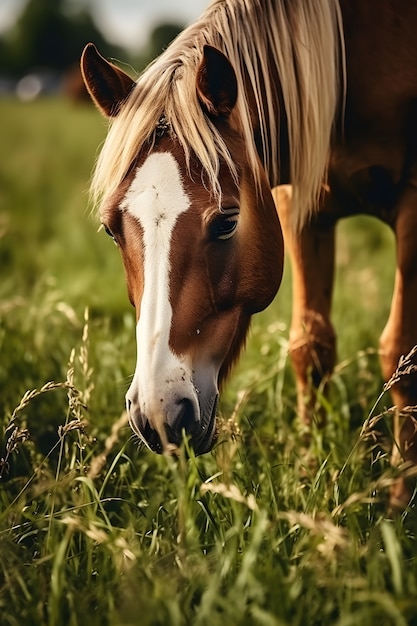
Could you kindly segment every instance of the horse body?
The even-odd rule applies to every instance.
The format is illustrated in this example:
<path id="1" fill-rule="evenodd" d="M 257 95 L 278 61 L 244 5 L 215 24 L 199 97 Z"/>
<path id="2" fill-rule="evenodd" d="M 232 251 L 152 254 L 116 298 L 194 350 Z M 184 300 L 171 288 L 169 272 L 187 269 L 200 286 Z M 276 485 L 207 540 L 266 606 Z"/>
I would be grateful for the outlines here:
<path id="1" fill-rule="evenodd" d="M 417 7 L 413 2 L 399 8 L 395 2 L 359 2 L 355 0 L 343 0 L 341 4 L 343 17 L 348 81 L 343 126 L 338 133 L 332 149 L 330 164 L 330 184 L 337 203 L 343 213 L 349 214 L 361 212 L 373 213 L 391 222 L 387 214 L 395 200 L 396 190 L 400 189 L 415 156 L 417 75 L 415 26 L 417 22 Z"/>
<path id="2" fill-rule="evenodd" d="M 413 175 L 416 154 L 417 38 L 417 6 L 393 1 L 325 0 L 309 3 L 299 0 L 217 0 L 135 82 L 101 58 L 92 46 L 86 47 L 81 64 L 86 85 L 99 108 L 113 121 L 97 166 L 93 186 L 96 196 L 105 195 L 100 217 L 121 248 L 131 300 L 137 311 L 138 361 L 127 401 L 132 427 L 153 450 L 162 451 L 178 444 L 182 428 L 187 431 L 197 452 L 206 452 L 213 444 L 218 389 L 243 345 L 251 315 L 269 304 L 281 281 L 283 249 L 281 231 L 270 188 L 291 181 L 294 198 L 283 187 L 277 192 L 278 210 L 294 267 L 294 306 L 291 340 L 302 414 L 309 420 L 308 369 L 312 369 L 315 384 L 331 371 L 335 357 L 335 336 L 330 320 L 335 224 L 340 216 L 366 211 L 385 219 L 395 229 L 398 242 L 398 271 L 391 315 L 382 339 L 384 375 L 391 376 L 400 354 L 408 351 L 417 340 L 409 306 L 416 291 L 415 252 L 410 231 L 415 219 Z M 409 426 L 399 436 L 401 451 L 416 457 Z M 395 388 L 400 407 L 414 398 L 413 384 Z M 319 197 L 319 212 L 313 212 Z"/>

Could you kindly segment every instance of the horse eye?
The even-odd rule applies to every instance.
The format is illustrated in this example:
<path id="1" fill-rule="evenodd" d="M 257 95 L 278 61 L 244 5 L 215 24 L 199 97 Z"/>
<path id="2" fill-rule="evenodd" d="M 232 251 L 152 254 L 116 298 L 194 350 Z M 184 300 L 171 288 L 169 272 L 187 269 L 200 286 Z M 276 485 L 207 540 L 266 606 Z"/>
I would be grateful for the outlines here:
<path id="1" fill-rule="evenodd" d="M 233 214 L 229 214 L 222 215 L 218 217 L 214 220 L 210 226 L 210 235 L 213 240 L 226 240 L 232 237 L 236 229 L 238 221 L 238 212 Z"/>
<path id="2" fill-rule="evenodd" d="M 117 242 L 115 237 L 111 230 L 104 224 L 102 224 L 102 226 L 107 235 L 113 240 L 116 245 L 117 245 Z"/>

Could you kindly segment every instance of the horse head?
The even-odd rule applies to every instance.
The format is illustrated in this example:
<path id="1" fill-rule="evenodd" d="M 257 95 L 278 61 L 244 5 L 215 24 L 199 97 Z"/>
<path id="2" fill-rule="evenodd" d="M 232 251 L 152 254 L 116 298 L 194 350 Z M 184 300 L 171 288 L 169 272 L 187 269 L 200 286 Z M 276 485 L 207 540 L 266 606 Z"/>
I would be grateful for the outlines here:
<path id="1" fill-rule="evenodd" d="M 130 299 L 136 310 L 137 365 L 126 398 L 131 428 L 153 451 L 162 452 L 175 449 L 181 443 L 183 430 L 189 437 L 197 455 L 211 450 L 216 438 L 216 412 L 220 387 L 243 346 L 252 314 L 264 309 L 276 294 L 282 277 L 283 249 L 281 230 L 266 174 L 260 166 L 261 175 L 256 177 L 249 161 L 237 107 L 238 86 L 234 69 L 224 54 L 211 46 L 204 46 L 193 79 L 192 93 L 207 128 L 221 138 L 230 156 L 229 163 L 218 153 L 215 185 L 194 150 L 186 150 L 181 135 L 187 133 L 187 102 L 182 113 L 185 127 L 174 126 L 163 111 L 155 127 L 149 130 L 149 139 L 139 146 L 123 178 L 102 203 L 100 217 L 107 233 L 116 241 L 122 256 Z M 121 70 L 101 57 L 91 43 L 84 51 L 81 66 L 87 89 L 102 113 L 113 119 L 123 115 L 134 92 L 141 88 Z"/>

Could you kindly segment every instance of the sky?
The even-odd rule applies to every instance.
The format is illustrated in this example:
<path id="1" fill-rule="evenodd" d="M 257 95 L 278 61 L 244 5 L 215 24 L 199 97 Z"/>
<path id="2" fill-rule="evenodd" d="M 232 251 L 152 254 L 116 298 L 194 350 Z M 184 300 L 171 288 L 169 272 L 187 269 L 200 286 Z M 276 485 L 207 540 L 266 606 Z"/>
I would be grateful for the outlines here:
<path id="1" fill-rule="evenodd" d="M 159 23 L 172 21 L 186 24 L 197 18 L 209 4 L 209 0 L 68 0 L 68 3 L 78 7 L 86 6 L 90 8 L 97 24 L 104 34 L 111 42 L 136 51 L 140 49 L 146 42 L 153 27 Z M 25 0 L 0 0 L 0 32 L 4 32 L 13 24 L 25 4 Z"/>

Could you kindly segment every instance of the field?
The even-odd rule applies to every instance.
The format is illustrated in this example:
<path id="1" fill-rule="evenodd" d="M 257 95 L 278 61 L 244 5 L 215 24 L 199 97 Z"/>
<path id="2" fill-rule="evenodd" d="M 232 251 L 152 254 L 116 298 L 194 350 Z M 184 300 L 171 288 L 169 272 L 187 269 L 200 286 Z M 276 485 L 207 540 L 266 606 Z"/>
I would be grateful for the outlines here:
<path id="1" fill-rule="evenodd" d="M 312 429 L 310 447 L 306 450 L 303 431 L 297 420 L 294 383 L 287 356 L 290 307 L 290 267 L 286 266 L 283 288 L 269 309 L 255 318 L 246 351 L 223 394 L 220 410 L 220 441 L 212 453 L 195 459 L 185 440 L 180 459 L 159 457 L 138 446 L 124 420 L 124 396 L 135 365 L 134 313 L 128 302 L 118 251 L 101 231 L 88 203 L 88 182 L 96 151 L 105 134 L 105 124 L 93 108 L 54 99 L 25 104 L 10 100 L 0 100 L 1 153 L 0 172 L 0 383 L 1 434 L 0 495 L 0 625 L 97 626 L 218 626 L 222 625 L 297 626 L 406 626 L 417 624 L 417 576 L 416 515 L 414 505 L 392 520 L 387 515 L 387 494 L 395 473 L 389 466 L 390 401 L 379 372 L 377 346 L 388 312 L 393 279 L 394 244 L 392 234 L 382 225 L 361 217 L 340 225 L 334 321 L 339 331 L 339 355 L 328 398 L 320 400 L 328 419 L 325 430 Z"/>

